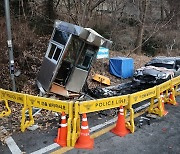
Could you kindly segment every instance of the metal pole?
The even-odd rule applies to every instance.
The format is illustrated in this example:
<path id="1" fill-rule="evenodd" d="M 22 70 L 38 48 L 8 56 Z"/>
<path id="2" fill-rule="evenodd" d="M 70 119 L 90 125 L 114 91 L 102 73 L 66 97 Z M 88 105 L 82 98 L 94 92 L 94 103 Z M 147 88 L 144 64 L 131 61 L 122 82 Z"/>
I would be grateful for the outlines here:
<path id="1" fill-rule="evenodd" d="M 8 37 L 7 41 L 9 56 L 9 64 L 10 74 L 12 82 L 12 90 L 15 91 L 16 91 L 15 79 L 14 70 L 14 59 L 13 52 L 12 39 L 11 30 L 10 15 L 9 0 L 4 0 L 5 8 L 6 21 L 7 37 Z"/>

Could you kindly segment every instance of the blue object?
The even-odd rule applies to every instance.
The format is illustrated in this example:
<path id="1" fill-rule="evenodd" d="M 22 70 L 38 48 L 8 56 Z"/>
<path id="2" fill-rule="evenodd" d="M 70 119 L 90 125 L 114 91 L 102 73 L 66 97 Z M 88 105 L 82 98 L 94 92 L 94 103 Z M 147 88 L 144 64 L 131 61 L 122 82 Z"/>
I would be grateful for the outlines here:
<path id="1" fill-rule="evenodd" d="M 118 57 L 113 57 L 115 58 L 110 58 L 109 63 L 109 70 L 111 74 L 116 76 L 118 77 L 125 78 L 132 77 L 134 72 L 134 60 L 132 58 Z"/>
<path id="2" fill-rule="evenodd" d="M 98 52 L 97 55 L 97 59 L 105 58 L 109 58 L 109 49 L 108 48 L 100 47 Z"/>

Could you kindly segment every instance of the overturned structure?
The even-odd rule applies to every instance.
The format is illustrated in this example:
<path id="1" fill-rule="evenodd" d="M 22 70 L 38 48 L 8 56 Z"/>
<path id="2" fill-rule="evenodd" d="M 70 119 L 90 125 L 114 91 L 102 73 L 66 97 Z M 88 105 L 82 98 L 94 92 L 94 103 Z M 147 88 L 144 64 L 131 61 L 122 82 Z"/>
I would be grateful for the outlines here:
<path id="1" fill-rule="evenodd" d="M 51 38 L 49 42 L 48 48 L 46 53 L 39 73 L 38 72 L 37 83 L 38 87 L 40 90 L 41 94 L 49 93 L 50 92 L 69 97 L 70 93 L 75 94 L 80 93 L 85 83 L 89 73 L 93 61 L 96 57 L 97 52 L 100 47 L 110 48 L 112 42 L 106 39 L 93 30 L 89 28 L 84 28 L 76 25 L 61 21 L 56 20 L 54 25 L 54 29 Z"/>

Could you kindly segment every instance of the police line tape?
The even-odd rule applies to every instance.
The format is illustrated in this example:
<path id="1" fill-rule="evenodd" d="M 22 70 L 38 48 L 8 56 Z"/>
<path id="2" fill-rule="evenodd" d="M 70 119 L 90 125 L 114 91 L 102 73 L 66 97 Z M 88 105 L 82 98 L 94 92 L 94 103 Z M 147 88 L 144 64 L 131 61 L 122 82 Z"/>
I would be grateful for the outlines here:
<path id="1" fill-rule="evenodd" d="M 151 99 L 150 106 L 148 112 L 157 114 L 162 117 L 162 110 L 161 99 L 160 94 L 165 91 L 166 93 L 166 102 L 168 99 L 167 94 L 170 89 L 175 97 L 180 94 L 177 91 L 178 86 L 180 83 L 180 76 L 177 77 L 172 79 L 157 86 L 141 91 L 137 92 L 133 94 L 119 96 L 100 99 L 87 101 L 75 102 L 69 102 L 47 98 L 29 95 L 10 91 L 2 89 L 0 89 L 0 98 L 1 102 L 0 103 L 4 102 L 6 110 L 0 113 L 0 118 L 7 116 L 12 113 L 7 102 L 10 101 L 18 103 L 23 104 L 22 114 L 21 127 L 21 131 L 24 132 L 26 128 L 34 124 L 34 121 L 32 113 L 32 107 L 35 107 L 61 113 L 64 112 L 69 115 L 68 123 L 67 146 L 74 145 L 79 135 L 80 131 L 80 114 L 85 113 L 95 112 L 124 106 L 125 108 L 125 116 L 128 111 L 130 112 L 130 121 L 126 123 L 127 126 L 133 134 L 135 130 L 134 119 L 134 110 L 132 106 L 136 104 L 145 100 Z M 153 108 L 154 103 L 154 99 L 158 99 L 158 107 Z M 29 120 L 26 120 L 25 112 L 28 110 L 29 112 Z"/>

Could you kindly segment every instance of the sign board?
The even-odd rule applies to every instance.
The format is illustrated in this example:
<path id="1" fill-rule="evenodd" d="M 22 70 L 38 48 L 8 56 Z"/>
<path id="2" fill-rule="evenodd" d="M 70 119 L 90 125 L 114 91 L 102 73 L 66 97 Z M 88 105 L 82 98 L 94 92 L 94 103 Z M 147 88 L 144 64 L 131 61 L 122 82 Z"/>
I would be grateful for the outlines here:
<path id="1" fill-rule="evenodd" d="M 171 80 L 167 81 L 159 85 L 160 91 L 161 92 L 162 92 L 171 88 Z"/>
<path id="2" fill-rule="evenodd" d="M 128 103 L 128 95 L 122 95 L 124 96 L 112 97 L 101 99 L 94 100 L 88 101 L 86 101 L 80 102 L 80 111 L 78 112 L 83 113 L 88 113 L 98 111 L 114 108 L 122 106 L 126 106 Z"/>
<path id="3" fill-rule="evenodd" d="M 52 99 L 40 97 L 35 96 L 27 95 L 27 103 L 34 107 L 40 108 L 52 111 L 59 112 L 63 112 L 68 113 L 68 102 Z"/>
<path id="4" fill-rule="evenodd" d="M 105 58 L 109 58 L 109 49 L 108 48 L 100 47 L 98 52 L 97 55 L 97 59 Z"/>
<path id="5" fill-rule="evenodd" d="M 24 94 L 11 91 L 0 89 L 0 98 L 2 99 L 6 99 L 10 101 L 16 102 L 21 104 L 25 104 L 24 103 L 26 100 L 26 95 Z"/>
<path id="6" fill-rule="evenodd" d="M 173 87 L 175 85 L 179 85 L 180 83 L 180 76 L 174 78 L 173 77 L 172 82 Z"/>
<path id="7" fill-rule="evenodd" d="M 132 103 L 132 105 L 148 99 L 156 96 L 156 87 L 152 87 L 154 88 L 149 88 L 149 89 L 138 92 L 135 93 L 130 95 L 130 103 Z"/>

